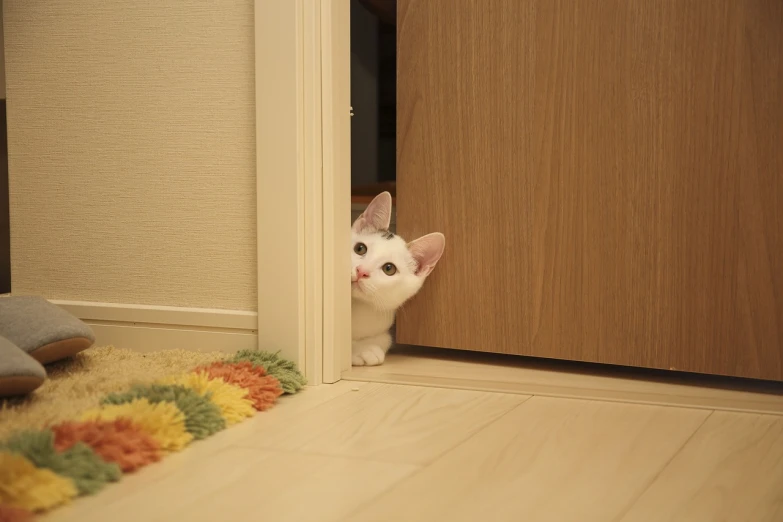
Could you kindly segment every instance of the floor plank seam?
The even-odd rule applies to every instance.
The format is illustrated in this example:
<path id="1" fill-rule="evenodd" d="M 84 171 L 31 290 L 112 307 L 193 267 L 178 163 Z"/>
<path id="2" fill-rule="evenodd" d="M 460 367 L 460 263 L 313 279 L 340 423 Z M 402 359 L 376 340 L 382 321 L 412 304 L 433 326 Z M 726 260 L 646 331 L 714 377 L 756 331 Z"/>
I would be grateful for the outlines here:
<path id="1" fill-rule="evenodd" d="M 530 400 L 533 396 L 528 396 L 521 402 L 487 423 L 469 435 L 465 438 L 432 459 L 425 464 L 419 465 L 417 469 L 403 478 L 391 485 L 379 494 L 365 502 L 360 504 L 357 508 L 350 512 L 346 519 L 350 519 L 359 513 L 377 499 L 383 495 L 391 491 L 405 481 L 412 479 L 432 466 L 440 460 L 447 457 L 451 453 L 474 438 L 480 433 L 487 429 L 494 424 L 521 407 Z"/>
<path id="2" fill-rule="evenodd" d="M 233 448 L 263 451 L 284 455 L 297 455 L 348 460 L 352 461 L 363 462 L 378 464 L 392 464 L 412 466 L 417 468 L 430 464 L 419 464 L 397 460 L 387 459 L 382 459 L 352 455 L 333 453 L 300 449 L 301 448 L 292 449 L 278 448 L 273 446 L 259 445 L 254 445 L 238 443 L 231 446 Z"/>
<path id="3" fill-rule="evenodd" d="M 357 514 L 370 505 L 377 499 L 391 491 L 403 482 L 408 480 L 424 470 L 427 466 L 418 466 L 409 473 L 392 483 L 377 494 L 368 499 L 363 502 L 361 502 L 353 509 L 348 511 L 344 518 L 347 519 L 353 518 L 353 516 Z"/>
<path id="4" fill-rule="evenodd" d="M 621 522 L 622 520 L 650 487 L 654 484 L 663 473 L 703 427 L 711 416 L 715 413 L 715 409 L 709 413 L 676 451 L 672 454 L 670 458 L 665 461 L 661 467 L 635 497 L 629 500 L 627 505 L 612 522 Z"/>
<path id="5" fill-rule="evenodd" d="M 254 449 L 289 454 L 295 454 L 335 458 L 343 458 L 352 460 L 382 464 L 401 464 L 422 467 L 427 467 L 459 446 L 463 444 L 491 425 L 520 407 L 533 397 L 527 396 L 518 403 L 497 417 L 490 420 L 476 429 L 474 432 L 470 433 L 463 439 L 456 442 L 450 447 L 428 461 L 423 463 L 405 462 L 398 459 L 386 459 L 315 451 L 298 448 L 283 448 L 262 444 L 256 445 L 249 443 L 237 442 L 230 446 L 245 449 Z"/>
<path id="6" fill-rule="evenodd" d="M 430 460 L 426 464 L 422 465 L 422 470 L 432 465 L 439 460 L 445 457 L 458 448 L 467 443 L 482 432 L 523 406 L 534 397 L 532 396 L 528 396 L 518 404 L 508 410 L 485 424 L 473 432 L 463 439 Z"/>

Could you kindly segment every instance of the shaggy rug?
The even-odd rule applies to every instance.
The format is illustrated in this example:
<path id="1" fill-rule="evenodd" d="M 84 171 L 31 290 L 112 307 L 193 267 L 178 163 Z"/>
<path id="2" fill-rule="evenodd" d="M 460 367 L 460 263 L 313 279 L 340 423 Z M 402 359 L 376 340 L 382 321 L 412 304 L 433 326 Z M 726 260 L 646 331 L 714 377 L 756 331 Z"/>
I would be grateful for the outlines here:
<path id="1" fill-rule="evenodd" d="M 146 353 L 107 347 L 90 349 L 71 359 L 47 366 L 48 381 L 28 397 L 0 401 L 0 522 L 20 522 L 32 519 L 34 513 L 45 512 L 65 503 L 77 496 L 93 494 L 110 482 L 186 447 L 194 440 L 202 439 L 271 407 L 282 393 L 297 393 L 305 384 L 305 379 L 293 363 L 268 352 L 244 351 L 232 356 L 221 353 L 205 353 L 176 350 Z"/>

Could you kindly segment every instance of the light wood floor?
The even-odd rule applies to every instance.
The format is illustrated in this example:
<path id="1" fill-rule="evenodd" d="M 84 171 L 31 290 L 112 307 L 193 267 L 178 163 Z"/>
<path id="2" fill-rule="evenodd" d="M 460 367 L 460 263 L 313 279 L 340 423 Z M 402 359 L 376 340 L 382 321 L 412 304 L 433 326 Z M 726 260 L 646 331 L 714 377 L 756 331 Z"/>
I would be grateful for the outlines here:
<path id="1" fill-rule="evenodd" d="M 107 487 L 102 493 L 54 512 L 43 520 L 91 522 L 270 520 L 277 522 L 463 521 L 649 522 L 783 522 L 783 419 L 781 415 L 601 400 L 345 381 L 309 389 L 297 396 L 283 399 L 277 407 Z"/>

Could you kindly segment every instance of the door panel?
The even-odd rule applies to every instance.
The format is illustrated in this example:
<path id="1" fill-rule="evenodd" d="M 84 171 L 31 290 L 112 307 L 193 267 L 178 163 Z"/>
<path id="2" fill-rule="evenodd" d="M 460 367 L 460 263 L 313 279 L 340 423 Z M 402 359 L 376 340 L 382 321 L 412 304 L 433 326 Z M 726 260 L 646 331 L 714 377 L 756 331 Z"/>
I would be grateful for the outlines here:
<path id="1" fill-rule="evenodd" d="M 783 380 L 783 3 L 778 0 L 457 0 L 398 0 L 398 230 L 407 240 L 438 229 L 447 235 L 446 254 L 420 294 L 403 309 L 398 320 L 398 343 Z"/>

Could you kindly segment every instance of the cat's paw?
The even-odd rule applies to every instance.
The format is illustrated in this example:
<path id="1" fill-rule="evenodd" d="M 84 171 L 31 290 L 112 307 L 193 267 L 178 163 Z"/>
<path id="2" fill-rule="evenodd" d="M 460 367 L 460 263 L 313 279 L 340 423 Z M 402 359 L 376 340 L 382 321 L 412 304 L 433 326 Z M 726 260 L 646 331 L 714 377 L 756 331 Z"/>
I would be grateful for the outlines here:
<path id="1" fill-rule="evenodd" d="M 353 352 L 352 359 L 352 366 L 375 366 L 383 364 L 385 357 L 385 351 L 377 346 L 369 346 Z"/>

